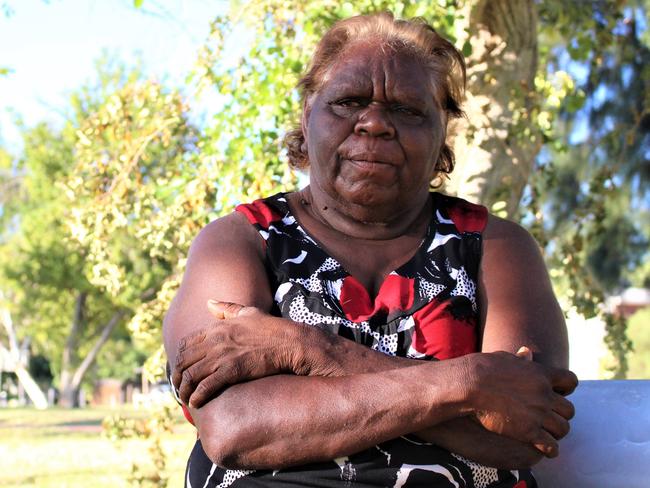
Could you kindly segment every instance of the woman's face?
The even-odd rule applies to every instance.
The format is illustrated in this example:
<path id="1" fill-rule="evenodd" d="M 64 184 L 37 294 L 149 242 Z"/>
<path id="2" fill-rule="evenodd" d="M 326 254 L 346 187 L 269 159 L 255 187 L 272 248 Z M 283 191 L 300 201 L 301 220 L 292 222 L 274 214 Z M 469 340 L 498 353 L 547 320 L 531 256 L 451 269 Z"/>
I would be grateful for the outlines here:
<path id="1" fill-rule="evenodd" d="M 439 152 L 444 141 L 446 120 L 444 112 L 433 95 L 430 79 L 421 64 L 411 55 L 386 49 L 367 43 L 358 43 L 349 47 L 331 68 L 321 89 L 308 100 L 303 118 L 303 127 L 309 155 L 311 184 L 344 206 L 371 208 L 375 210 L 377 219 L 385 218 L 406 205 L 421 205 L 425 202 Z"/>

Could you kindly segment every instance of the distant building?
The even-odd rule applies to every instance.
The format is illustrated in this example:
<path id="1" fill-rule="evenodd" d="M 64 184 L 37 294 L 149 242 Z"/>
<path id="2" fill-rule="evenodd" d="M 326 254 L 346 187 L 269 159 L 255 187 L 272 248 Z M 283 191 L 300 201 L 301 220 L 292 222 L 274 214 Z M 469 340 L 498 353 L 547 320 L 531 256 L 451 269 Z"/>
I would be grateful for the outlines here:
<path id="1" fill-rule="evenodd" d="M 606 303 L 606 305 L 609 311 L 614 314 L 621 315 L 626 318 L 630 317 L 632 315 L 637 311 L 646 307 L 650 306 L 650 289 L 642 288 L 635 288 L 631 287 L 623 291 L 620 295 L 609 297 Z"/>

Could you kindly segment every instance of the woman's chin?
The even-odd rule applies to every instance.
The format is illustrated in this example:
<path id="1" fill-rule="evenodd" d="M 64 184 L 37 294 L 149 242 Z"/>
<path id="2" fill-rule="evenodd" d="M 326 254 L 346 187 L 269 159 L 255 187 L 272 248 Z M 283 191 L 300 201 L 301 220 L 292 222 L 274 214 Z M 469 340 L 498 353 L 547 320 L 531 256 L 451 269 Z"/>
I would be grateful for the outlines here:
<path id="1" fill-rule="evenodd" d="M 402 211 L 399 201 L 400 194 L 395 188 L 368 184 L 361 188 L 357 188 L 339 193 L 339 200 L 346 209 L 350 216 L 357 220 L 365 222 L 385 222 L 391 220 L 394 216 Z"/>

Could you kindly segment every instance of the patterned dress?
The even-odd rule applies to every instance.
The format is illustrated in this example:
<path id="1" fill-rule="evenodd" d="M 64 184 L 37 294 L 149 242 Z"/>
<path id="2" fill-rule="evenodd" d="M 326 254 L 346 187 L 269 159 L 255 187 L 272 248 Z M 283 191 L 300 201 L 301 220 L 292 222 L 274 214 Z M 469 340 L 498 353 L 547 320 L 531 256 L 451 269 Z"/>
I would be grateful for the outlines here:
<path id="1" fill-rule="evenodd" d="M 373 300 L 360 282 L 351 275 L 302 228 L 290 210 L 284 193 L 238 207 L 263 238 L 266 250 L 266 265 L 271 288 L 275 292 L 273 313 L 295 321 L 322 328 L 386 354 L 422 360 L 444 360 L 477 351 L 477 278 L 481 254 L 481 233 L 487 221 L 487 209 L 459 199 L 432 192 L 434 208 L 425 238 L 412 258 L 387 276 Z M 485 467 L 439 447 L 410 436 L 402 436 L 358 453 L 328 461 L 279 470 L 229 470 L 218 467 L 207 458 L 198 439 L 189 459 L 186 474 L 186 487 L 198 488 L 219 487 L 339 487 L 362 488 L 378 487 L 529 488 L 537 486 L 529 471 L 508 471 Z"/>

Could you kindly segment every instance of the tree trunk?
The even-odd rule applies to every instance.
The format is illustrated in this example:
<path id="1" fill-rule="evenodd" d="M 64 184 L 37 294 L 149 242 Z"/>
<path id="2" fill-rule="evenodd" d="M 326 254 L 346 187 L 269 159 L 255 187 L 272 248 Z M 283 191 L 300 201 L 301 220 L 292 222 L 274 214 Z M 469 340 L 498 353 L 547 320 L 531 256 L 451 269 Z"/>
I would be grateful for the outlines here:
<path id="1" fill-rule="evenodd" d="M 67 408 L 72 408 L 78 406 L 78 388 L 76 389 L 71 385 L 72 379 L 72 365 L 77 356 L 77 351 L 78 339 L 83 326 L 85 315 L 85 306 L 87 295 L 85 292 L 80 292 L 77 297 L 73 314 L 71 328 L 66 340 L 62 354 L 62 358 L 59 389 L 60 393 L 58 405 Z"/>
<path id="2" fill-rule="evenodd" d="M 109 338 L 111 333 L 119 323 L 125 313 L 123 310 L 118 310 L 104 326 L 101 333 L 90 352 L 87 354 L 75 371 L 71 374 L 68 382 L 61 389 L 60 394 L 59 405 L 68 408 L 75 408 L 79 406 L 79 393 L 82 381 L 89 368 L 94 362 L 100 350 Z"/>
<path id="3" fill-rule="evenodd" d="M 467 100 L 464 106 L 468 118 L 451 127 L 450 135 L 457 158 L 457 166 L 449 181 L 444 183 L 444 191 L 487 205 L 489 209 L 505 216 L 514 216 L 542 143 L 542 138 L 531 116 L 537 102 L 534 81 L 537 68 L 537 21 L 536 8 L 533 0 L 480 0 L 476 2 L 467 2 L 466 8 L 472 53 L 468 59 L 468 89 Z"/>

